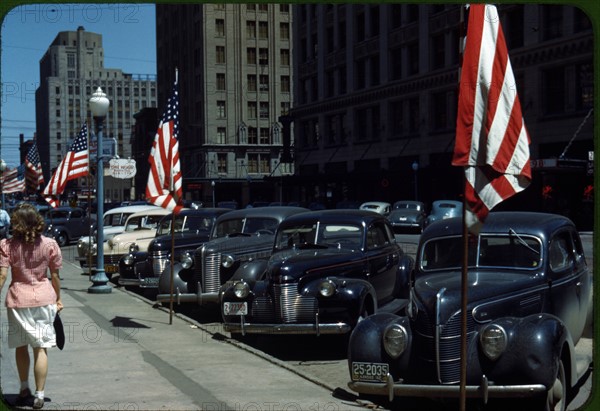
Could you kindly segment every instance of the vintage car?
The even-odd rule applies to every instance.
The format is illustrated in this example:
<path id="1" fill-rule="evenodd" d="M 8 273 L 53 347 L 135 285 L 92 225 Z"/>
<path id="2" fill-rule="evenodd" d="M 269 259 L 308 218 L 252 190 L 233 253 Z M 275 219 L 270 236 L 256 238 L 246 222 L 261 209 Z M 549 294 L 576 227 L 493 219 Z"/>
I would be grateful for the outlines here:
<path id="1" fill-rule="evenodd" d="M 426 215 L 425 210 L 425 203 L 418 201 L 398 201 L 393 204 L 392 210 L 387 217 L 393 227 L 395 235 L 408 231 L 416 231 L 417 233 L 421 233 L 424 227 Z"/>
<path id="2" fill-rule="evenodd" d="M 383 215 L 386 216 L 390 213 L 391 209 L 391 204 L 386 202 L 372 201 L 373 202 L 368 202 L 362 203 L 359 207 L 360 210 L 366 210 L 378 213 Z"/>
<path id="3" fill-rule="evenodd" d="M 234 334 L 346 334 L 360 321 L 377 311 L 396 312 L 406 305 L 413 259 L 405 255 L 395 240 L 391 226 L 385 217 L 370 211 L 347 209 L 308 212 L 289 217 L 281 223 L 277 231 L 272 255 L 268 260 L 254 261 L 243 266 L 223 288 L 221 302 L 224 329 Z"/>
<path id="4" fill-rule="evenodd" d="M 221 208 L 200 208 L 198 209 L 185 209 L 175 216 L 175 223 L 172 224 L 173 218 L 172 214 L 166 216 L 161 220 L 154 239 L 149 243 L 147 250 L 127 253 L 119 262 L 119 285 L 146 288 L 157 288 L 159 279 L 163 272 L 170 272 L 171 262 L 171 250 L 174 250 L 173 260 L 178 263 L 188 259 L 192 259 L 194 250 L 207 241 L 216 220 L 219 216 L 232 210 Z"/>
<path id="5" fill-rule="evenodd" d="M 220 287 L 228 280 L 243 263 L 259 258 L 268 258 L 272 251 L 275 233 L 278 226 L 285 218 L 298 213 L 309 211 L 303 207 L 265 207 L 234 210 L 220 216 L 217 220 L 211 234 L 210 240 L 194 251 L 192 261 L 176 263 L 173 269 L 173 279 L 171 284 L 171 273 L 161 275 L 159 282 L 159 293 L 156 298 L 158 302 L 166 302 L 174 299 L 177 303 L 216 304 L 218 300 Z"/>
<path id="6" fill-rule="evenodd" d="M 127 218 L 124 231 L 105 242 L 104 243 L 104 266 L 107 277 L 111 278 L 113 274 L 119 272 L 119 261 L 126 253 L 142 250 L 146 250 L 149 244 L 154 238 L 160 222 L 162 218 L 171 213 L 162 207 L 155 207 L 155 208 L 134 213 Z"/>
<path id="7" fill-rule="evenodd" d="M 54 238 L 61 247 L 67 245 L 72 241 L 78 240 L 81 236 L 89 235 L 90 226 L 93 222 L 84 209 L 78 207 L 60 206 L 48 211 L 45 218 L 46 226 L 45 235 Z"/>
<path id="8" fill-rule="evenodd" d="M 133 213 L 150 209 L 156 209 L 157 206 L 146 204 L 144 205 L 133 205 L 114 208 L 109 210 L 104 213 L 103 221 L 104 231 L 104 241 L 107 241 L 124 230 L 127 218 Z M 78 259 L 82 268 L 87 268 L 92 260 L 92 256 L 96 253 L 97 228 L 93 226 L 88 235 L 82 237 L 78 240 L 77 247 Z"/>
<path id="9" fill-rule="evenodd" d="M 425 228 L 420 240 L 410 298 L 405 315 L 376 314 L 361 322 L 352 333 L 348 349 L 350 388 L 363 395 L 388 398 L 411 397 L 445 398 L 447 402 L 460 398 L 462 338 L 465 334 L 465 395 L 481 404 L 501 398 L 518 401 L 515 409 L 564 410 L 574 387 L 590 366 L 591 358 L 577 354 L 574 349 L 588 323 L 592 281 L 579 235 L 572 221 L 560 215 L 525 212 L 491 212 L 478 235 L 469 235 L 464 242 L 462 217 L 440 221 Z M 463 285 L 462 261 L 467 249 L 468 263 Z M 463 303 L 466 307 L 465 320 L 461 315 Z M 466 297 L 463 302 L 462 291 L 464 286 Z"/>
<path id="10" fill-rule="evenodd" d="M 425 227 L 434 222 L 440 220 L 456 217 L 461 217 L 463 204 L 459 201 L 451 200 L 437 200 L 432 203 L 431 211 L 425 220 Z"/>

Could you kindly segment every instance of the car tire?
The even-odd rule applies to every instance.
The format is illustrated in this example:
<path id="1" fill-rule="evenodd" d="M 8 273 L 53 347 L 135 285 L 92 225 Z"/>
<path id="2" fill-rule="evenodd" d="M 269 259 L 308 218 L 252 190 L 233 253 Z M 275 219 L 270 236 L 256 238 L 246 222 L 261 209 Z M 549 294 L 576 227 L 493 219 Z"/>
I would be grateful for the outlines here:
<path id="1" fill-rule="evenodd" d="M 561 358 L 558 364 L 558 371 L 556 379 L 552 387 L 548 390 L 544 406 L 542 409 L 545 411 L 565 411 L 568 400 L 567 396 L 568 394 L 568 386 L 564 364 Z"/>
<path id="2" fill-rule="evenodd" d="M 61 232 L 55 237 L 56 241 L 60 247 L 66 246 L 68 243 L 69 242 L 67 234 L 65 232 Z"/>

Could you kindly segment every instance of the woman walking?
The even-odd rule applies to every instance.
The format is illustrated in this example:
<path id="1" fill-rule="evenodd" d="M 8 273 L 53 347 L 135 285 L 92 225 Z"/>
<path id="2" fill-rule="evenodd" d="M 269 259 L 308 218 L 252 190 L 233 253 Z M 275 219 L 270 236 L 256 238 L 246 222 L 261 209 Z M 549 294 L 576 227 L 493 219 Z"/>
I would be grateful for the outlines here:
<path id="1" fill-rule="evenodd" d="M 12 238 L 0 240 L 0 291 L 3 287 L 10 267 L 11 271 L 11 281 L 6 297 L 6 302 L 8 321 L 8 347 L 15 348 L 16 364 L 21 384 L 19 396 L 20 403 L 31 399 L 31 392 L 28 381 L 30 364 L 29 345 L 33 350 L 34 367 L 33 367 L 36 390 L 33 400 L 33 409 L 41 409 L 44 404 L 44 390 L 48 369 L 47 348 L 56 346 L 56 337 L 53 324 L 57 312 L 63 308 L 60 298 L 60 283 L 59 270 L 62 266 L 62 253 L 56 241 L 42 235 L 45 226 L 43 218 L 31 204 L 20 204 L 11 215 Z M 51 281 L 48 280 L 48 269 L 51 275 Z"/>

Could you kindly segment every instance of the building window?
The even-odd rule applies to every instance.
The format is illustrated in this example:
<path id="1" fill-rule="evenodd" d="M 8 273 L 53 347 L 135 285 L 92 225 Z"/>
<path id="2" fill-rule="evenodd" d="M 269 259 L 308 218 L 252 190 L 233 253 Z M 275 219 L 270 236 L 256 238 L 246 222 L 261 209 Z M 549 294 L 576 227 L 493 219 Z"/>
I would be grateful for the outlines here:
<path id="1" fill-rule="evenodd" d="M 419 53 L 418 42 L 415 42 L 407 46 L 408 72 L 409 75 L 413 75 L 418 74 L 419 70 Z"/>
<path id="2" fill-rule="evenodd" d="M 247 111 L 248 109 L 247 115 L 249 119 L 256 119 L 257 117 L 257 103 L 253 101 L 251 101 L 247 103 Z"/>
<path id="3" fill-rule="evenodd" d="M 225 47 L 223 46 L 216 46 L 216 63 L 219 64 L 225 64 Z"/>
<path id="4" fill-rule="evenodd" d="M 289 49 L 281 49 L 280 52 L 280 64 L 283 66 L 289 66 L 290 64 L 290 53 Z"/>
<path id="5" fill-rule="evenodd" d="M 543 17 L 542 15 L 543 27 L 542 34 L 544 40 L 549 40 L 557 38 L 562 36 L 563 30 L 563 16 L 564 10 L 562 6 L 548 6 L 543 8 Z"/>
<path id="6" fill-rule="evenodd" d="M 420 112 L 419 97 L 413 97 L 408 100 L 409 113 L 408 118 L 408 132 L 412 134 L 419 132 L 420 124 Z"/>
<path id="7" fill-rule="evenodd" d="M 258 10 L 263 12 L 267 12 L 268 10 L 268 4 L 261 3 L 259 4 L 258 5 Z"/>
<path id="8" fill-rule="evenodd" d="M 248 48 L 247 51 L 247 64 L 251 65 L 255 65 L 257 60 L 256 59 L 256 49 L 254 48 Z"/>
<path id="9" fill-rule="evenodd" d="M 356 89 L 361 89 L 365 88 L 366 84 L 366 64 L 367 60 L 363 58 L 364 59 L 357 60 L 355 64 L 355 69 L 356 75 L 355 79 L 356 83 L 356 85 L 355 83 Z"/>
<path id="10" fill-rule="evenodd" d="M 259 172 L 263 174 L 267 174 L 270 173 L 269 160 L 270 159 L 266 156 L 259 156 Z"/>
<path id="11" fill-rule="evenodd" d="M 581 9 L 574 7 L 573 10 L 574 14 L 573 18 L 574 22 L 573 26 L 574 32 L 579 32 L 584 31 L 591 30 L 592 26 L 589 17 Z"/>
<path id="12" fill-rule="evenodd" d="M 217 101 L 217 117 L 218 119 L 222 119 L 226 118 L 226 102 L 222 100 L 218 100 L 220 101 Z"/>
<path id="13" fill-rule="evenodd" d="M 225 144 L 227 143 L 226 138 L 226 128 L 224 127 L 219 127 L 217 128 L 216 139 L 216 143 L 219 144 Z"/>
<path id="14" fill-rule="evenodd" d="M 506 39 L 508 49 L 510 50 L 524 46 L 524 10 L 522 5 L 520 6 L 516 6 L 516 9 L 509 11 L 506 16 L 505 21 L 505 25 L 506 29 L 504 32 Z"/>
<path id="15" fill-rule="evenodd" d="M 269 76 L 267 75 L 260 75 L 259 78 L 259 89 L 261 92 L 265 92 L 269 90 Z"/>
<path id="16" fill-rule="evenodd" d="M 380 81 L 379 64 L 379 55 L 375 55 L 377 56 L 374 56 L 369 59 L 370 63 L 370 72 L 371 82 L 370 86 L 375 86 L 379 85 Z"/>
<path id="17" fill-rule="evenodd" d="M 391 80 L 397 80 L 401 79 L 402 67 L 401 63 L 403 62 L 401 57 L 402 53 L 402 48 L 396 48 L 389 51 L 389 76 Z"/>
<path id="18" fill-rule="evenodd" d="M 371 37 L 376 37 L 379 33 L 380 26 L 379 19 L 379 6 L 374 5 L 376 6 L 371 6 L 370 10 L 370 33 Z"/>
<path id="19" fill-rule="evenodd" d="M 262 39 L 267 39 L 268 37 L 268 23 L 266 22 L 261 22 L 263 21 L 259 22 L 259 38 Z"/>
<path id="20" fill-rule="evenodd" d="M 226 89 L 225 73 L 217 73 L 216 76 L 216 82 L 217 90 L 221 91 L 225 91 Z"/>
<path id="21" fill-rule="evenodd" d="M 228 170 L 227 165 L 227 154 L 225 153 L 217 153 L 217 161 L 218 173 L 221 174 L 227 174 Z"/>
<path id="22" fill-rule="evenodd" d="M 259 158 L 258 154 L 248 154 L 248 173 L 257 174 L 258 172 L 258 166 Z"/>
<path id="23" fill-rule="evenodd" d="M 225 23 L 223 19 L 216 19 L 215 24 L 215 35 L 220 37 L 224 37 L 225 35 Z"/>
<path id="24" fill-rule="evenodd" d="M 281 23 L 280 24 L 280 39 L 283 40 L 289 40 L 290 36 L 289 27 L 289 23 L 285 22 Z"/>
<path id="25" fill-rule="evenodd" d="M 565 97 L 566 99 L 565 86 L 566 82 L 565 75 L 565 71 L 564 67 L 559 67 L 551 69 L 545 71 L 543 77 L 544 86 L 542 89 L 546 92 L 546 96 L 542 100 L 545 106 L 544 113 L 547 114 L 559 114 L 565 112 Z"/>
<path id="26" fill-rule="evenodd" d="M 259 64 L 262 65 L 268 65 L 269 63 L 269 52 L 268 48 L 260 48 L 259 51 Z"/>
<path id="27" fill-rule="evenodd" d="M 257 90 L 257 82 L 256 75 L 248 75 L 247 78 L 247 85 L 248 91 L 252 92 L 256 92 Z"/>
<path id="28" fill-rule="evenodd" d="M 365 40 L 365 16 L 364 12 L 361 12 L 356 15 L 355 20 L 355 28 L 356 42 L 360 42 Z"/>
<path id="29" fill-rule="evenodd" d="M 388 126 L 391 131 L 391 137 L 396 138 L 401 137 L 404 133 L 404 124 L 403 101 L 395 101 L 391 102 L 388 108 Z"/>
<path id="30" fill-rule="evenodd" d="M 256 10 L 256 5 L 254 4 L 247 4 L 246 7 L 247 11 L 251 11 L 252 9 L 252 11 Z"/>
<path id="31" fill-rule="evenodd" d="M 248 39 L 255 39 L 256 37 L 256 22 L 252 20 L 250 20 L 246 22 L 246 35 Z"/>
<path id="32" fill-rule="evenodd" d="M 269 117 L 269 103 L 267 102 L 260 102 L 260 118 L 263 119 L 268 119 Z"/>
<path id="33" fill-rule="evenodd" d="M 280 4 L 280 12 L 283 13 L 289 13 L 289 4 Z"/>
<path id="34" fill-rule="evenodd" d="M 67 56 L 67 67 L 70 68 L 75 68 L 75 55 L 71 53 L 68 53 Z"/>
<path id="35" fill-rule="evenodd" d="M 431 43 L 432 67 L 434 69 L 440 69 L 444 67 L 445 63 L 445 37 L 444 33 L 440 33 L 432 36 Z"/>
<path id="36" fill-rule="evenodd" d="M 575 69 L 576 73 L 576 109 L 583 109 L 588 110 L 593 107 L 594 95 L 593 66 L 591 62 L 577 65 Z"/>
<path id="37" fill-rule="evenodd" d="M 267 145 L 271 143 L 270 140 L 270 129 L 268 128 L 260 128 L 260 144 Z"/>
<path id="38" fill-rule="evenodd" d="M 342 50 L 346 48 L 346 26 L 345 22 L 340 22 L 338 26 L 338 47 L 341 51 Z"/>
<path id="39" fill-rule="evenodd" d="M 290 77 L 288 76 L 281 76 L 281 92 L 290 92 Z"/>
<path id="40" fill-rule="evenodd" d="M 285 115 L 289 114 L 289 113 L 291 106 L 290 102 L 281 102 L 280 107 L 280 113 L 281 115 Z"/>
<path id="41" fill-rule="evenodd" d="M 257 128 L 255 127 L 249 127 L 248 130 L 248 144 L 257 145 L 258 143 L 258 135 Z"/>

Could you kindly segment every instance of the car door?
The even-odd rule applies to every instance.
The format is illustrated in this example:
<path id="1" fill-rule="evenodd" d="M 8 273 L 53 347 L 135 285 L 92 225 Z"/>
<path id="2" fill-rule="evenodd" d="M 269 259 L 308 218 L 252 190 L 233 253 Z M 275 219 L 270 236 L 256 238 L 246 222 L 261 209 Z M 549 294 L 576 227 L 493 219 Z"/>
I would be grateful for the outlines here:
<path id="1" fill-rule="evenodd" d="M 399 261 L 400 256 L 399 251 L 395 243 L 391 237 L 391 231 L 386 229 L 384 222 L 378 221 L 367 228 L 367 236 L 365 248 L 367 263 L 369 268 L 368 279 L 375 289 L 377 296 L 378 302 L 385 302 L 391 299 L 395 285 L 396 271 Z"/>

